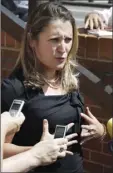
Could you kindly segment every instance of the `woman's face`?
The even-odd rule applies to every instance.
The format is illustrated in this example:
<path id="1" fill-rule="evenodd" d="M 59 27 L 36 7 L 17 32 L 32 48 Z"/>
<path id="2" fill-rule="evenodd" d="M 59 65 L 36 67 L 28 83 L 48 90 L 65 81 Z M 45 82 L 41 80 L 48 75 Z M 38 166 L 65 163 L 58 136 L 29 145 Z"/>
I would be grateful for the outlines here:
<path id="1" fill-rule="evenodd" d="M 45 68 L 50 69 L 59 70 L 63 68 L 64 66 L 69 53 L 72 46 L 73 38 L 73 31 L 71 23 L 68 21 L 63 22 L 62 20 L 55 20 L 46 27 L 45 28 L 43 32 L 41 32 L 38 38 L 38 40 L 33 40 L 32 43 L 32 47 L 34 47 L 36 55 L 38 59 Z"/>

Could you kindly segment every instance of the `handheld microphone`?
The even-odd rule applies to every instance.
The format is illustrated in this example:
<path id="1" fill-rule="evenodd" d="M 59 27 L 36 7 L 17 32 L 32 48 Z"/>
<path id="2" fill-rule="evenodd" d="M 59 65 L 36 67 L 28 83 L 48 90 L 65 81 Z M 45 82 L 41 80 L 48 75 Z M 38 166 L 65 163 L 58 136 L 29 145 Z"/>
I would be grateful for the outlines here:
<path id="1" fill-rule="evenodd" d="M 108 142 L 108 144 L 109 148 L 113 155 L 113 118 L 112 118 L 108 120 L 107 125 L 107 130 L 109 134 L 112 139 L 112 140 Z"/>
<path id="2" fill-rule="evenodd" d="M 113 118 L 112 118 L 108 120 L 107 125 L 107 129 L 109 134 L 112 139 L 113 137 Z"/>

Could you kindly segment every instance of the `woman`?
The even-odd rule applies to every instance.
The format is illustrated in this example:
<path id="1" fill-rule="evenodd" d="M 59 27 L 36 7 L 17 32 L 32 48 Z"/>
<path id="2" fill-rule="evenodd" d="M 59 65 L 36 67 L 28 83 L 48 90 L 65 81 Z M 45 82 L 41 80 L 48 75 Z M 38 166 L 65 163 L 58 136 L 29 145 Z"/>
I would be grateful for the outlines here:
<path id="1" fill-rule="evenodd" d="M 31 146 L 40 140 L 42 132 L 42 123 L 45 118 L 48 120 L 50 127 L 50 133 L 55 133 L 55 127 L 57 124 L 62 125 L 66 125 L 72 122 L 75 123 L 75 127 L 68 131 L 68 134 L 74 133 L 78 133 L 78 137 L 74 139 L 78 140 L 78 143 L 73 145 L 67 149 L 75 154 L 71 155 L 66 155 L 66 157 L 62 159 L 58 159 L 55 163 L 48 166 L 40 167 L 36 168 L 33 172 L 48 173 L 83 173 L 83 161 L 81 148 L 80 141 L 80 136 L 82 120 L 80 114 L 83 110 L 83 101 L 79 93 L 78 88 L 79 88 L 78 83 L 77 75 L 75 75 L 76 59 L 76 54 L 78 46 L 78 39 L 77 30 L 74 19 L 71 13 L 64 7 L 60 5 L 53 3 L 46 2 L 39 5 L 34 11 L 29 18 L 25 31 L 19 58 L 17 62 L 16 67 L 14 71 L 10 77 L 3 82 L 2 87 L 2 111 L 8 110 L 14 98 L 25 99 L 25 105 L 23 111 L 26 119 L 20 131 L 14 138 L 13 143 L 17 145 Z M 87 131 L 92 130 L 92 133 L 85 133 L 82 130 L 82 136 L 86 136 L 95 135 L 96 132 L 99 137 L 104 133 L 104 129 L 102 125 L 98 122 L 96 125 L 98 125 L 100 131 L 93 131 L 94 129 L 90 129 L 90 124 L 93 125 L 91 121 L 92 117 L 88 117 L 89 119 L 89 125 L 83 128 Z M 86 119 L 87 119 L 87 115 L 81 115 Z M 7 95 L 7 98 L 4 96 Z"/>

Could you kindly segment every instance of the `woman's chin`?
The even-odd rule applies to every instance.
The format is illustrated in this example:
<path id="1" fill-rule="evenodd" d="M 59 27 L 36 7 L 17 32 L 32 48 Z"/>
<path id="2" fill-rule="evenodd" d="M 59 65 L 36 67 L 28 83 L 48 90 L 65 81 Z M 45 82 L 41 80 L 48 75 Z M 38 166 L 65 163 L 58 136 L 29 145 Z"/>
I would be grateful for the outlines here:
<path id="1" fill-rule="evenodd" d="M 56 70 L 62 70 L 63 69 L 65 64 L 60 64 L 56 66 Z"/>

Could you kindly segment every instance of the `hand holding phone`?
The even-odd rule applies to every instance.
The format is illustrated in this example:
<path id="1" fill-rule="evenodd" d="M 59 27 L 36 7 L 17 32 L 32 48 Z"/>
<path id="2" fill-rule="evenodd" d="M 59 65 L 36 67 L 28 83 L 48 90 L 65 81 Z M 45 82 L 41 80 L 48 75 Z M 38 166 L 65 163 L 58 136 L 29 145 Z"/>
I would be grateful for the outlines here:
<path id="1" fill-rule="evenodd" d="M 25 102 L 22 100 L 17 100 L 15 99 L 11 105 L 10 109 L 9 110 L 10 115 L 14 117 L 16 116 L 20 116 L 19 115 L 23 107 Z"/>
<path id="2" fill-rule="evenodd" d="M 10 119 L 10 116 L 9 119 L 10 120 L 12 121 L 9 121 L 13 123 L 9 123 L 13 125 L 10 125 L 11 127 L 9 132 L 8 130 L 5 140 L 6 143 L 11 143 L 14 136 L 16 132 L 14 126 L 15 125 L 17 129 L 17 132 L 19 128 L 20 130 L 20 126 L 18 126 L 18 122 L 16 123 L 17 120 L 19 121 L 20 124 L 20 122 L 19 119 L 18 119 L 20 114 L 25 102 L 22 100 L 17 100 L 15 99 L 12 103 L 10 108 L 9 111 L 9 115 L 11 115 L 11 118 L 15 117 L 16 119 Z M 22 119 L 20 119 L 21 120 L 25 121 L 24 120 L 23 116 Z"/>

